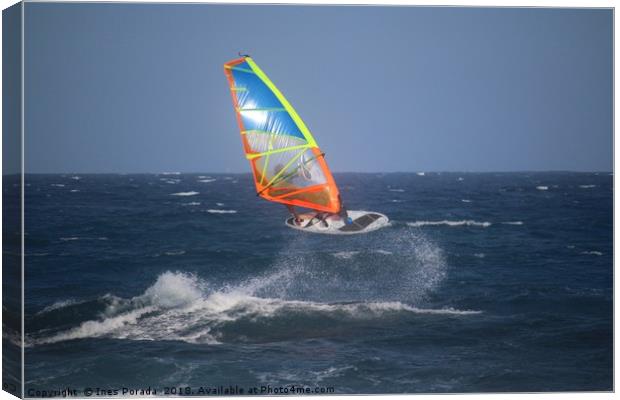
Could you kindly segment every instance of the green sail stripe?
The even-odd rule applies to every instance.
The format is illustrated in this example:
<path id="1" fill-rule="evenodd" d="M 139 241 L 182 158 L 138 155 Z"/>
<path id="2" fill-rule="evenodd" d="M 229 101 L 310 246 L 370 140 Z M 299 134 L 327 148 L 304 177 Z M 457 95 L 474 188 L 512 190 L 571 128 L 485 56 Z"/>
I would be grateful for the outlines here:
<path id="1" fill-rule="evenodd" d="M 266 186 L 263 190 L 264 190 L 272 186 L 275 182 L 297 159 L 301 157 L 305 150 L 301 150 L 301 151 L 291 158 L 291 159 L 274 177 L 268 182 Z"/>
<path id="2" fill-rule="evenodd" d="M 289 151 L 302 149 L 311 148 L 311 146 L 307 144 L 302 145 L 292 146 L 288 147 L 271 150 L 265 152 L 249 154 L 246 155 L 247 159 L 251 160 L 252 159 L 263 156 L 267 156 L 273 154 Z"/>

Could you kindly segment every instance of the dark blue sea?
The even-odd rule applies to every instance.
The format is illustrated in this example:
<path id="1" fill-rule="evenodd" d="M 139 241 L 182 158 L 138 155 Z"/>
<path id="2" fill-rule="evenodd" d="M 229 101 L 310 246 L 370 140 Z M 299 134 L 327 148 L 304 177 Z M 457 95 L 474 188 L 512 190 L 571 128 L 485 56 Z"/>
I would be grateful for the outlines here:
<path id="1" fill-rule="evenodd" d="M 147 388 L 193 394 L 222 387 L 286 389 L 292 387 L 338 393 L 380 393 L 612 391 L 613 176 L 609 173 L 556 173 L 444 173 L 334 174 L 348 209 L 378 211 L 389 216 L 392 225 L 368 234 L 345 236 L 312 234 L 289 229 L 284 224 L 286 208 L 257 197 L 249 174 L 79 174 L 26 176 L 25 363 L 26 395 L 36 390 Z"/>

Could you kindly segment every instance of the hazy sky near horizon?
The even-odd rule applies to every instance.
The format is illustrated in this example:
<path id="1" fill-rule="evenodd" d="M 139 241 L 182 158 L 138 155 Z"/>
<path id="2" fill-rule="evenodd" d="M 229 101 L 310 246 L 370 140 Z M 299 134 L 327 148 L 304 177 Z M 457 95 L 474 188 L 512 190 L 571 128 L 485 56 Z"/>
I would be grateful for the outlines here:
<path id="1" fill-rule="evenodd" d="M 25 3 L 25 135 L 27 172 L 248 172 L 230 96 L 222 65 L 240 52 L 249 53 L 286 96 L 314 134 L 333 171 L 502 171 L 525 170 L 611 170 L 613 165 L 612 90 L 612 11 L 608 9 L 553 9 L 295 6 Z"/>

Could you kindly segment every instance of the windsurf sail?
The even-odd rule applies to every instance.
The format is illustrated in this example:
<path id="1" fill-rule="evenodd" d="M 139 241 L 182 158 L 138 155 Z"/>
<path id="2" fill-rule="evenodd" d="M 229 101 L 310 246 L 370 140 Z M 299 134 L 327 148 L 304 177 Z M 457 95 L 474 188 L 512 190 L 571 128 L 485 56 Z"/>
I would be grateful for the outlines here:
<path id="1" fill-rule="evenodd" d="M 258 195 L 270 201 L 333 213 L 339 212 L 340 206 L 338 189 L 322 153 L 310 131 L 292 106 L 267 76 L 248 55 L 225 63 L 224 70 L 228 80 L 246 157 L 250 163 L 256 188 Z"/>

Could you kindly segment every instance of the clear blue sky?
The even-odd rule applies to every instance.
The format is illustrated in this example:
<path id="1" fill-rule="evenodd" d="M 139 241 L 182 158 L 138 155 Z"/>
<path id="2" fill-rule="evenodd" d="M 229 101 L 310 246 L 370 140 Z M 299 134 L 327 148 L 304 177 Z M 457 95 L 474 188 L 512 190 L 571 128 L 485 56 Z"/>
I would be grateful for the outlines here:
<path id="1" fill-rule="evenodd" d="M 26 172 L 248 172 L 222 64 L 242 51 L 250 54 L 288 98 L 315 136 L 333 171 L 499 171 L 522 170 L 612 170 L 612 10 L 383 7 L 96 4 L 26 3 Z"/>

